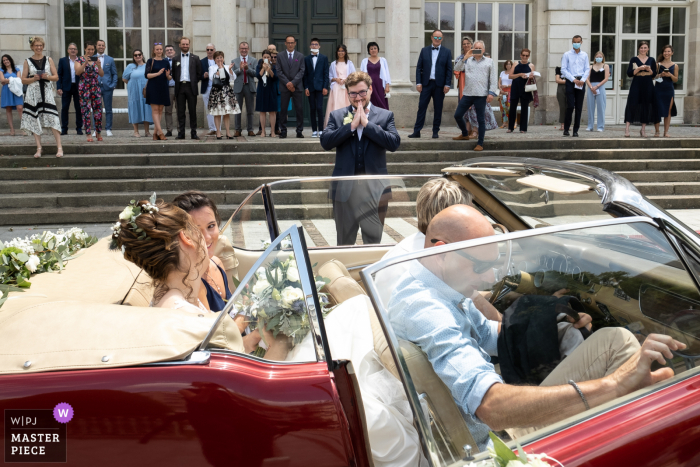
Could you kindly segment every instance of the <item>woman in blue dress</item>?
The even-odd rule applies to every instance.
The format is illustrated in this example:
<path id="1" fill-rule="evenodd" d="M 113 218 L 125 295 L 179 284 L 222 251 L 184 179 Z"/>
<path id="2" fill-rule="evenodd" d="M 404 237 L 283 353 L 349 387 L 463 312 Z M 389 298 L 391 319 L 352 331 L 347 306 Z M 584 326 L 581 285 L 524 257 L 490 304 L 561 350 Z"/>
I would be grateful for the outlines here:
<path id="1" fill-rule="evenodd" d="M 265 114 L 269 113 L 270 126 L 271 130 L 270 137 L 277 137 L 274 131 L 278 106 L 278 94 L 279 84 L 278 79 L 274 72 L 274 66 L 272 63 L 272 56 L 271 51 L 267 50 L 262 53 L 262 59 L 258 61 L 256 72 L 258 76 L 256 106 L 255 110 L 259 112 L 262 131 L 261 135 L 265 137 L 265 129 L 266 121 Z"/>
<path id="2" fill-rule="evenodd" d="M 169 94 L 169 82 L 171 78 L 169 60 L 163 56 L 163 45 L 158 43 L 153 46 L 152 57 L 146 64 L 146 77 L 148 80 L 146 98 L 147 104 L 151 106 L 152 114 L 152 119 L 155 125 L 153 136 L 153 140 L 167 140 L 161 128 L 161 123 L 164 107 L 171 105 Z"/>
<path id="3" fill-rule="evenodd" d="M 10 131 L 10 136 L 15 136 L 15 132 L 13 122 L 12 109 L 18 110 L 20 122 L 21 121 L 23 109 L 23 97 L 17 96 L 10 91 L 9 86 L 9 78 L 18 78 L 21 73 L 20 69 L 16 67 L 12 58 L 10 55 L 3 55 L 0 70 L 0 84 L 3 84 L 0 99 L 0 107 L 5 108 L 8 120 Z"/>
<path id="4" fill-rule="evenodd" d="M 138 130 L 138 125 L 143 123 L 146 137 L 150 137 L 149 128 L 149 124 L 153 123 L 151 107 L 147 103 L 143 95 L 143 90 L 147 83 L 147 79 L 145 75 L 145 70 L 146 66 L 144 61 L 143 52 L 139 49 L 135 49 L 133 53 L 133 63 L 129 64 L 124 71 L 122 77 L 123 81 L 127 84 L 129 123 L 133 124 L 134 132 L 134 137 L 140 137 Z"/>
<path id="5" fill-rule="evenodd" d="M 659 119 L 664 118 L 664 137 L 669 137 L 669 129 L 671 118 L 677 115 L 677 110 L 675 104 L 675 98 L 674 84 L 679 80 L 679 67 L 671 60 L 674 52 L 672 45 L 666 45 L 658 57 L 658 68 L 657 81 L 655 87 L 655 94 L 659 115 Z M 659 134 L 658 126 L 655 133 Z"/>

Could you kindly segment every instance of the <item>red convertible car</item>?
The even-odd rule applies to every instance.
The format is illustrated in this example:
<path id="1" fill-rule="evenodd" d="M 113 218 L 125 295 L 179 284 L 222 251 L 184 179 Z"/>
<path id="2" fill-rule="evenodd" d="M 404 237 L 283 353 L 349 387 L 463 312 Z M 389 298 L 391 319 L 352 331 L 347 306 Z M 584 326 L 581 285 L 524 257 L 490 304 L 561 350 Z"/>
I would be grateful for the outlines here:
<path id="1" fill-rule="evenodd" d="M 5 462 L 43 463 L 57 459 L 70 465 L 188 466 L 203 465 L 278 466 L 458 466 L 489 458 L 451 389 L 437 375 L 420 346 L 399 337 L 393 323 L 395 286 L 406 269 L 427 259 L 474 258 L 485 248 L 498 252 L 491 281 L 485 281 L 477 291 L 503 314 L 522 296 L 547 297 L 564 288 L 593 320 L 592 334 L 609 327 L 625 327 L 641 342 L 651 333 L 669 335 L 687 345 L 665 363 L 674 376 L 611 401 L 526 432 L 508 429 L 495 432 L 515 449 L 515 440 L 529 453 L 545 453 L 566 466 L 695 466 L 700 464 L 700 377 L 695 364 L 700 355 L 700 239 L 695 232 L 642 196 L 629 181 L 604 170 L 571 163 L 524 158 L 485 157 L 444 168 L 442 176 L 455 180 L 471 193 L 474 205 L 499 229 L 496 235 L 381 259 L 397 243 L 417 234 L 415 199 L 427 176 L 395 176 L 290 180 L 263 185 L 248 196 L 222 228 L 219 255 L 237 288 L 225 311 L 212 316 L 148 307 L 152 293 L 147 276 L 101 241 L 70 262 L 61 274 L 37 274 L 29 292 L 12 293 L 0 311 L 0 408 L 5 414 L 2 437 Z M 369 188 L 378 180 L 383 188 L 382 239 L 378 244 L 366 244 L 359 233 L 354 245 L 339 245 L 329 194 L 341 182 Z M 231 333 L 239 332 L 232 319 L 237 313 L 270 318 L 272 302 L 279 304 L 274 316 L 293 342 L 284 361 L 269 361 L 262 353 L 244 354 L 227 347 Z M 19 435 L 37 431 L 36 425 L 16 426 L 11 415 L 47 414 L 61 402 L 71 405 L 73 418 L 59 427 L 45 425 L 62 435 L 60 446 Z M 41 447 L 59 457 L 40 457 Z M 503 363 L 493 359 L 494 371 L 501 372 Z"/>

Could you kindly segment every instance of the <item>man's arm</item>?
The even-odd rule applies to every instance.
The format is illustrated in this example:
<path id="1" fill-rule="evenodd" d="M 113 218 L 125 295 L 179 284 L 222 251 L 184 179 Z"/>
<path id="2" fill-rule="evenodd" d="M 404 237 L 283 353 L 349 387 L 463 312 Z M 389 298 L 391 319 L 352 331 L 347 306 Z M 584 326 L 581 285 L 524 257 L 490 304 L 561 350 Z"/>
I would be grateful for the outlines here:
<path id="1" fill-rule="evenodd" d="M 588 78 L 590 73 L 590 65 L 589 60 L 587 54 L 586 56 L 584 68 L 584 72 L 582 76 L 581 81 L 585 82 Z M 584 53 L 586 52 L 581 52 Z"/>
<path id="2" fill-rule="evenodd" d="M 305 69 L 303 79 L 303 86 L 305 90 L 308 90 L 309 88 L 309 77 L 310 79 L 309 72 L 310 68 L 306 68 L 305 66 Z M 306 58 L 303 60 L 306 61 Z"/>
<path id="3" fill-rule="evenodd" d="M 363 130 L 363 136 L 367 137 L 375 143 L 387 150 L 393 152 L 399 148 L 400 142 L 400 136 L 395 128 L 394 115 L 392 111 L 390 116 L 387 121 L 386 129 L 369 121 Z"/>
<path id="4" fill-rule="evenodd" d="M 109 89 L 114 90 L 116 87 L 118 81 L 118 77 L 117 72 L 115 61 L 112 59 L 109 65 L 109 69 L 111 73 L 111 79 L 109 85 Z"/>
<path id="5" fill-rule="evenodd" d="M 351 124 L 348 123 L 338 127 L 336 120 L 332 114 L 329 117 L 328 123 L 321 137 L 320 142 L 324 150 L 329 150 L 334 149 L 339 146 L 352 136 L 353 132 L 351 129 Z"/>
<path id="6" fill-rule="evenodd" d="M 57 81 L 61 84 L 57 85 L 58 89 L 62 89 L 63 76 L 64 72 L 64 65 L 63 67 L 64 61 L 65 60 L 61 59 L 59 61 L 57 73 L 59 80 Z"/>
<path id="7" fill-rule="evenodd" d="M 257 77 L 255 72 L 257 65 L 257 61 L 253 58 L 249 56 L 248 64 L 248 68 L 246 71 L 247 75 L 248 73 L 249 80 L 250 82 L 250 78 L 254 78 L 253 79 Z"/>
<path id="8" fill-rule="evenodd" d="M 416 67 L 416 85 L 422 85 L 422 75 L 424 66 L 423 63 L 423 53 L 422 48 L 419 54 L 418 61 Z"/>
<path id="9" fill-rule="evenodd" d="M 201 60 L 197 57 L 195 61 L 195 68 L 197 80 L 200 81 L 203 79 L 203 73 Z"/>
<path id="10" fill-rule="evenodd" d="M 449 55 L 447 60 L 446 69 L 445 84 L 445 88 L 451 88 L 451 83 L 453 75 L 453 66 L 452 55 L 451 51 L 449 51 Z"/>
<path id="11" fill-rule="evenodd" d="M 281 60 L 282 60 L 281 55 L 282 54 L 279 54 L 275 68 L 275 73 L 279 80 L 281 86 L 286 87 L 286 86 L 289 81 L 282 69 Z"/>
<path id="12" fill-rule="evenodd" d="M 468 57 L 464 57 L 462 60 L 458 60 L 455 62 L 453 71 L 456 72 L 460 72 L 464 71 L 465 67 L 465 63 Z"/>
<path id="13" fill-rule="evenodd" d="M 569 63 L 568 52 L 563 55 L 561 69 L 561 76 L 562 76 L 566 79 L 572 82 L 574 81 L 574 77 L 569 69 Z"/>
<path id="14" fill-rule="evenodd" d="M 328 90 L 329 91 L 330 91 L 330 87 L 329 68 L 329 61 L 326 57 L 325 60 L 323 71 L 323 88 Z"/>
<path id="15" fill-rule="evenodd" d="M 236 65 L 235 59 L 232 59 L 231 62 L 233 65 L 233 72 L 237 75 L 235 76 L 240 76 L 240 60 L 238 65 L 237 63 Z"/>
<path id="16" fill-rule="evenodd" d="M 489 94 L 496 97 L 499 93 L 498 83 L 497 74 L 498 76 L 496 65 L 492 59 L 491 68 L 489 74 L 490 79 L 489 88 Z"/>
<path id="17" fill-rule="evenodd" d="M 300 69 L 292 80 L 292 83 L 296 89 L 297 88 L 302 84 L 302 82 L 306 68 L 304 59 L 302 59 L 300 63 Z"/>

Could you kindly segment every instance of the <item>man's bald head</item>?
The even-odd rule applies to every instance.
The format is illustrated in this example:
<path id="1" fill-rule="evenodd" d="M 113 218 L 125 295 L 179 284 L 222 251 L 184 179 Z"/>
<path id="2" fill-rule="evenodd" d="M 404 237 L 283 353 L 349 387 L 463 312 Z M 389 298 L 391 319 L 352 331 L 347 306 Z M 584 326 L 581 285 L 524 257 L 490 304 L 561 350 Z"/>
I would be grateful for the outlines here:
<path id="1" fill-rule="evenodd" d="M 446 243 L 451 243 L 489 236 L 495 234 L 493 228 L 488 220 L 476 209 L 470 206 L 464 205 L 453 205 L 443 210 L 434 217 L 430 223 L 426 232 L 426 236 L 424 248 L 428 248 L 436 245 L 430 240 L 434 239 Z"/>

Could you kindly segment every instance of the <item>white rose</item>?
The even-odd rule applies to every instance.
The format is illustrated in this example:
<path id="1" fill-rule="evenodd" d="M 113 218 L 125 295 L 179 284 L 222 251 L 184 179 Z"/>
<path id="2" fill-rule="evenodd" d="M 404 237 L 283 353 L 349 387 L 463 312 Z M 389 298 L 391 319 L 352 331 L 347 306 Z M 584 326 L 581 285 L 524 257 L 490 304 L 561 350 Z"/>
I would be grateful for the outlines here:
<path id="1" fill-rule="evenodd" d="M 287 270 L 287 279 L 290 281 L 295 282 L 299 282 L 300 279 L 298 269 L 295 267 L 290 266 Z"/>
<path id="2" fill-rule="evenodd" d="M 524 467 L 530 464 L 526 464 L 522 463 L 522 461 L 518 459 L 519 460 L 513 460 L 509 461 L 506 467 Z"/>
<path id="3" fill-rule="evenodd" d="M 264 267 L 260 267 L 256 272 L 258 279 L 266 279 L 266 270 Z"/>
<path id="4" fill-rule="evenodd" d="M 538 458 L 535 458 L 531 456 L 528 456 L 528 464 L 532 467 L 551 467 L 551 464 L 542 460 Z"/>
<path id="5" fill-rule="evenodd" d="M 35 255 L 30 255 L 28 260 L 25 264 L 29 271 L 33 273 L 35 272 L 37 268 L 40 263 L 40 259 Z"/>
<path id="6" fill-rule="evenodd" d="M 298 288 L 289 286 L 283 289 L 281 293 L 281 297 L 283 302 L 286 306 L 291 306 L 295 301 L 304 299 L 304 295 L 302 290 Z"/>
<path id="7" fill-rule="evenodd" d="M 270 285 L 266 280 L 258 280 L 253 288 L 253 292 L 257 295 L 259 295 L 263 293 Z"/>
<path id="8" fill-rule="evenodd" d="M 295 260 L 291 254 L 290 256 L 289 267 L 292 267 L 297 268 L 297 264 Z"/>
<path id="9" fill-rule="evenodd" d="M 279 268 L 275 268 L 274 270 L 270 271 L 270 273 L 274 281 L 277 282 L 281 281 L 283 277 L 283 271 Z"/>

